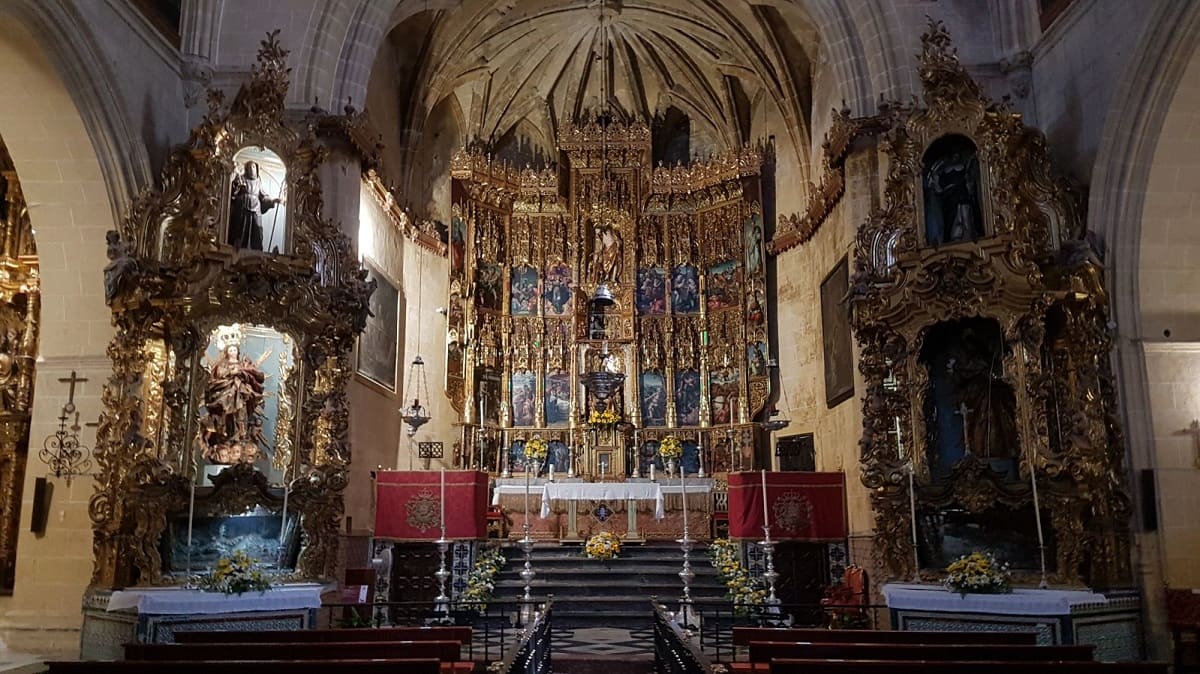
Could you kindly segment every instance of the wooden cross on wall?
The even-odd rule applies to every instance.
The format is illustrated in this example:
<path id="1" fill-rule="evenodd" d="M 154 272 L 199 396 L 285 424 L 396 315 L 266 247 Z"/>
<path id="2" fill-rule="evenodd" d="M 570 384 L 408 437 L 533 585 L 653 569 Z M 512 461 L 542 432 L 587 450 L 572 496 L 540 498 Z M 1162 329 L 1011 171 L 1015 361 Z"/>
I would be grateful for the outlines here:
<path id="1" fill-rule="evenodd" d="M 1195 455 L 1193 463 L 1196 468 L 1200 468 L 1200 419 L 1194 419 L 1187 429 L 1175 432 L 1178 435 L 1188 435 L 1192 436 Z"/>
<path id="2" fill-rule="evenodd" d="M 75 389 L 77 384 L 89 381 L 87 378 L 79 378 L 76 373 L 73 369 L 69 378 L 59 378 L 58 381 L 64 383 L 70 383 L 69 394 L 69 399 L 67 404 L 64 408 L 73 412 L 75 410 L 74 399 Z"/>

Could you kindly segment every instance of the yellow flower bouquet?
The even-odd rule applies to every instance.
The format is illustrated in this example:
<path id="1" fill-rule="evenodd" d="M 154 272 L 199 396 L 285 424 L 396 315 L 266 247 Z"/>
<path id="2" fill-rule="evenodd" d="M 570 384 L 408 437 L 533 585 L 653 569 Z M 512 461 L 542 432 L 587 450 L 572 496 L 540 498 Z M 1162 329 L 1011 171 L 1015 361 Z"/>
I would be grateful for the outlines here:
<path id="1" fill-rule="evenodd" d="M 589 416 L 588 423 L 593 426 L 610 426 L 614 425 L 620 421 L 620 417 L 613 409 L 606 409 L 602 411 L 593 410 Z"/>
<path id="2" fill-rule="evenodd" d="M 677 460 L 683 455 L 683 447 L 681 442 L 675 435 L 670 435 L 663 438 L 660 442 L 658 450 L 659 456 L 666 460 Z"/>
<path id="3" fill-rule="evenodd" d="M 272 587 L 271 578 L 261 568 L 257 559 L 251 557 L 243 551 L 237 550 L 232 556 L 219 559 L 216 568 L 211 572 L 200 577 L 199 582 L 200 589 L 211 592 L 219 592 L 229 595 L 234 594 L 241 595 L 247 592 L 263 593 Z"/>
<path id="4" fill-rule="evenodd" d="M 998 563 L 992 554 L 975 551 L 956 560 L 946 568 L 947 575 L 943 580 L 943 585 L 948 589 L 958 593 L 964 597 L 968 594 L 1003 594 L 1011 592 L 1011 575 L 1007 564 Z"/>
<path id="5" fill-rule="evenodd" d="M 713 540 L 708 549 L 710 561 L 719 578 L 725 585 L 728 592 L 727 597 L 733 602 L 736 613 L 743 615 L 759 612 L 763 609 L 767 594 L 761 579 L 750 575 L 749 571 L 743 566 L 739 558 L 738 544 L 727 539 L 719 538 Z"/>
<path id="6" fill-rule="evenodd" d="M 601 532 L 588 539 L 585 545 L 585 553 L 588 558 L 607 560 L 617 557 L 621 549 L 620 539 L 616 535 L 609 532 Z"/>
<path id="7" fill-rule="evenodd" d="M 528 459 L 540 462 L 546 458 L 548 454 L 548 443 L 539 436 L 535 436 L 527 441 L 524 448 L 524 456 Z"/>

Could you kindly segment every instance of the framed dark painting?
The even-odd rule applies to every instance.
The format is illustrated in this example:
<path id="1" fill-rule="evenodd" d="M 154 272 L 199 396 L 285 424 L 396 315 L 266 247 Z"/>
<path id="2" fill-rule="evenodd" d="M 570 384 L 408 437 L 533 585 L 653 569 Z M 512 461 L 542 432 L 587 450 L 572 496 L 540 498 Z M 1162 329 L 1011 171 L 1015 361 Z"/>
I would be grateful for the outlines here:
<path id="1" fill-rule="evenodd" d="M 854 392 L 853 358 L 849 312 L 846 300 L 848 289 L 848 259 L 844 255 L 822 283 L 820 288 L 825 385 L 827 407 L 832 408 L 851 397 Z"/>
<path id="2" fill-rule="evenodd" d="M 374 280 L 377 286 L 369 301 L 370 315 L 358 342 L 356 370 L 360 376 L 391 391 L 396 392 L 398 349 L 399 315 L 399 288 L 368 260 L 364 260 L 369 280 Z"/>

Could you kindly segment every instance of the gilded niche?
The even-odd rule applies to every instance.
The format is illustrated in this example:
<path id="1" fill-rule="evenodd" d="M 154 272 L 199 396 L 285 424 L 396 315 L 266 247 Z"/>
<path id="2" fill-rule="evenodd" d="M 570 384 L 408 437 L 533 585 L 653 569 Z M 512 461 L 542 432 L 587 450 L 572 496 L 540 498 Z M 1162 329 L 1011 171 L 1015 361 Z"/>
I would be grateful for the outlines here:
<path id="1" fill-rule="evenodd" d="M 651 166 L 651 130 L 644 124 L 594 121 L 565 124 L 556 141 L 565 166 L 518 170 L 473 149 L 460 152 L 452 160 L 452 217 L 449 234 L 451 270 L 447 339 L 447 391 L 466 418 L 464 445 L 483 447 L 482 437 L 499 437 L 507 452 L 467 450 L 466 464 L 495 472 L 523 469 L 522 442 L 537 435 L 560 442 L 557 470 L 613 476 L 647 474 L 660 436 L 647 429 L 688 431 L 683 464 L 694 473 L 703 459 L 706 471 L 751 468 L 750 444 L 743 456 L 698 452 L 704 433 L 722 439 L 733 427 L 748 427 L 764 413 L 769 393 L 765 250 L 760 174 L 762 153 L 749 147 L 705 161 L 669 168 Z M 614 391 L 599 394 L 585 384 L 585 375 L 602 371 L 621 379 Z M 465 400 L 479 400 L 478 409 L 468 409 Z"/>
<path id="2" fill-rule="evenodd" d="M 860 369 L 867 385 L 863 399 L 862 480 L 869 487 L 876 518 L 876 553 L 892 578 L 913 577 L 914 565 L 935 574 L 953 557 L 974 548 L 990 549 L 1011 563 L 1022 577 L 1106 587 L 1128 582 L 1130 500 L 1123 467 L 1124 445 L 1116 415 L 1109 356 L 1111 341 L 1099 248 L 1084 231 L 1081 196 L 1052 169 L 1042 134 L 1023 125 L 1019 115 L 986 98 L 960 64 L 943 25 L 934 22 L 923 38 L 919 69 L 924 91 L 923 103 L 888 103 L 864 127 L 876 129 L 889 164 L 883 203 L 858 230 L 851 292 L 855 333 L 861 349 Z M 914 510 L 918 548 L 913 549 Z"/>
<path id="3" fill-rule="evenodd" d="M 230 550 L 246 551 L 266 565 L 305 578 L 329 578 L 333 574 L 349 459 L 347 391 L 351 345 L 364 326 L 373 285 L 352 254 L 352 244 L 335 223 L 323 218 L 319 171 L 330 141 L 358 125 L 358 118 L 314 112 L 300 123 L 284 122 L 289 68 L 275 32 L 263 40 L 252 75 L 227 107 L 219 90 L 209 93 L 209 112 L 187 143 L 170 153 L 159 189 L 143 191 L 110 239 L 105 288 L 117 333 L 108 349 L 114 372 L 105 387 L 95 455 L 100 474 L 89 510 L 94 529 L 95 568 L 92 583 L 101 587 L 170 582 L 199 571 Z"/>

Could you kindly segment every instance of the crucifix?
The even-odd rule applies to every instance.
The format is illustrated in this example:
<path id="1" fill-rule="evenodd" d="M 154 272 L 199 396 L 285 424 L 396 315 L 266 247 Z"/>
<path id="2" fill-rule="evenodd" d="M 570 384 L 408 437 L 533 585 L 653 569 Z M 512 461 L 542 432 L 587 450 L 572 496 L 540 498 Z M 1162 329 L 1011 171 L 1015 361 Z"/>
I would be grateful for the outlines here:
<path id="1" fill-rule="evenodd" d="M 1176 432 L 1177 435 L 1190 435 L 1193 441 L 1195 456 L 1193 464 L 1196 468 L 1200 468 L 1200 420 L 1194 419 L 1187 428 Z"/>
<path id="2" fill-rule="evenodd" d="M 74 397 L 76 384 L 90 381 L 86 378 L 77 377 L 76 371 L 72 370 L 70 378 L 59 378 L 57 381 L 70 384 L 68 401 L 64 407 L 64 413 L 75 412 Z"/>

